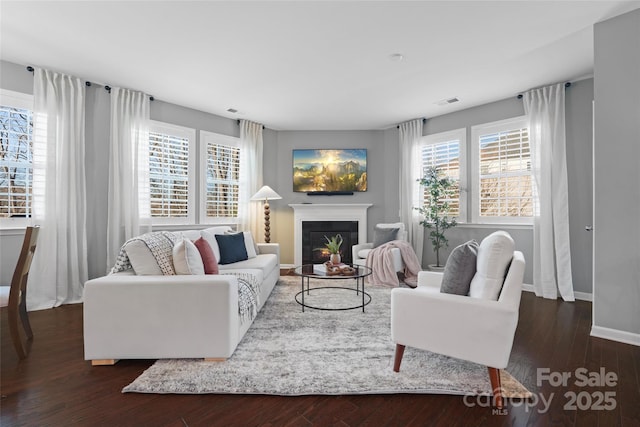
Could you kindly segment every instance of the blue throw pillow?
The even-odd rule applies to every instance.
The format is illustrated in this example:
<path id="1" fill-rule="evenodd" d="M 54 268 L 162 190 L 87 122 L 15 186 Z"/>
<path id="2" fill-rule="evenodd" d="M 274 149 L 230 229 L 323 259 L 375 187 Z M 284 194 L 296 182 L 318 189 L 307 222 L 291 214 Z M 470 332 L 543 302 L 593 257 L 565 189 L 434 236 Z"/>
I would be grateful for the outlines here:
<path id="1" fill-rule="evenodd" d="M 246 250 L 245 241 L 243 233 L 238 233 L 236 234 L 227 234 L 229 235 L 216 234 L 215 237 L 219 247 L 220 253 L 220 259 L 219 264 L 229 264 L 248 259 L 248 255 Z"/>

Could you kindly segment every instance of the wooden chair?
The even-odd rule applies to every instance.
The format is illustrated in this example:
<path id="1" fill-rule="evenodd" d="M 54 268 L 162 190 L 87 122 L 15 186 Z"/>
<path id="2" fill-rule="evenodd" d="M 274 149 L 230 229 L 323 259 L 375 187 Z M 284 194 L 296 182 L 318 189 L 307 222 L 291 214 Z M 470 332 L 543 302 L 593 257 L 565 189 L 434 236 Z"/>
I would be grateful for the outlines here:
<path id="1" fill-rule="evenodd" d="M 33 334 L 28 317 L 26 306 L 26 299 L 27 281 L 31 264 L 36 247 L 37 240 L 39 232 L 39 226 L 35 226 L 26 228 L 25 234 L 22 247 L 13 276 L 10 286 L 0 286 L 0 306 L 7 307 L 8 315 L 8 322 L 12 340 L 17 353 L 20 359 L 26 359 L 28 352 L 26 346 L 23 344 L 18 327 L 18 316 L 19 316 L 28 341 L 33 338 Z"/>

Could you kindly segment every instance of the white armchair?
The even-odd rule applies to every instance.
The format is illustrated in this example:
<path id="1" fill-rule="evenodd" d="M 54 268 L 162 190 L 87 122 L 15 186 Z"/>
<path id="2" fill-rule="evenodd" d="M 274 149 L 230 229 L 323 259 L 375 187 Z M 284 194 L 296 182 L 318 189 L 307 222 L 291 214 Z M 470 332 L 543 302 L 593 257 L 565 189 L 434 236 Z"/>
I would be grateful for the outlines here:
<path id="1" fill-rule="evenodd" d="M 352 263 L 365 266 L 367 257 L 369 253 L 374 247 L 374 242 L 370 242 L 368 243 L 358 244 L 352 246 Z M 403 223 L 378 223 L 375 228 L 384 229 L 390 229 L 397 228 L 398 230 L 394 240 L 407 240 L 407 233 Z M 399 248 L 395 248 L 391 250 L 393 257 L 394 268 L 396 272 L 400 272 L 404 271 L 404 265 Z"/>
<path id="2" fill-rule="evenodd" d="M 495 406 L 503 407 L 499 370 L 506 368 L 510 355 L 517 323 L 525 264 L 523 253 L 514 250 L 510 266 L 497 300 L 483 299 L 440 292 L 443 273 L 426 271 L 420 272 L 418 276 L 418 285 L 417 289 L 396 288 L 391 291 L 391 336 L 396 345 L 394 371 L 399 371 L 405 346 L 417 348 L 488 366 Z"/>

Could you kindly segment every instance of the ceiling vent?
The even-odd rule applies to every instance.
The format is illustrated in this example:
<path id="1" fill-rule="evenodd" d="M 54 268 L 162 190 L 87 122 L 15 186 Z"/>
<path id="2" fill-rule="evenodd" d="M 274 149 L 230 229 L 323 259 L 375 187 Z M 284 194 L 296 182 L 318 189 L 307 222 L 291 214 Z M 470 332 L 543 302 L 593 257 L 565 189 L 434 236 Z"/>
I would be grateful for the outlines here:
<path id="1" fill-rule="evenodd" d="M 455 97 L 452 97 L 452 98 L 441 100 L 437 102 L 436 101 L 436 105 L 443 106 L 450 104 L 452 104 L 460 101 L 459 98 Z"/>

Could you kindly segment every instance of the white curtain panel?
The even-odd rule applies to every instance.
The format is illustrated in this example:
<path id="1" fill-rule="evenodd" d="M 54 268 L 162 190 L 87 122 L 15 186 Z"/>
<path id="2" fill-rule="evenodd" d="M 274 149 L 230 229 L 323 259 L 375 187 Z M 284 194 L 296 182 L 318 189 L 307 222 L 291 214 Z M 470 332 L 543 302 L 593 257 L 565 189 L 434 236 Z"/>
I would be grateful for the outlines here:
<path id="1" fill-rule="evenodd" d="M 536 295 L 556 300 L 558 291 L 565 301 L 575 301 L 572 278 L 569 227 L 565 127 L 565 89 L 563 83 L 546 87 L 529 91 L 524 94 L 525 111 L 529 119 L 530 142 L 532 155 L 532 170 L 534 177 L 534 189 L 537 193 L 538 204 L 534 212 L 533 284 Z"/>
<path id="2" fill-rule="evenodd" d="M 246 120 L 240 120 L 240 151 L 241 155 L 240 166 L 239 216 L 239 229 L 245 231 L 250 231 L 257 241 L 264 241 L 263 203 L 249 200 L 263 185 L 263 125 Z"/>
<path id="3" fill-rule="evenodd" d="M 111 88 L 111 104 L 109 170 L 108 209 L 107 242 L 107 272 L 113 267 L 120 248 L 126 240 L 151 230 L 149 191 L 149 97 L 144 93 L 116 87 Z"/>
<path id="4" fill-rule="evenodd" d="M 417 256 L 421 263 L 423 255 L 424 229 L 420 224 L 421 219 L 419 214 L 414 208 L 419 206 L 419 185 L 417 181 L 420 178 L 419 173 L 419 141 L 422 136 L 423 122 L 422 118 L 399 124 L 399 135 L 400 163 L 399 167 L 400 179 L 400 219 L 405 225 L 408 235 L 408 240 L 412 245 Z"/>
<path id="5" fill-rule="evenodd" d="M 62 304 L 81 302 L 84 282 L 88 279 L 86 228 L 85 136 L 85 85 L 80 79 L 59 73 L 36 68 L 34 74 L 33 193 L 33 223 L 41 226 L 36 252 L 29 276 L 29 291 L 27 295 L 28 310 L 51 308 Z"/>

